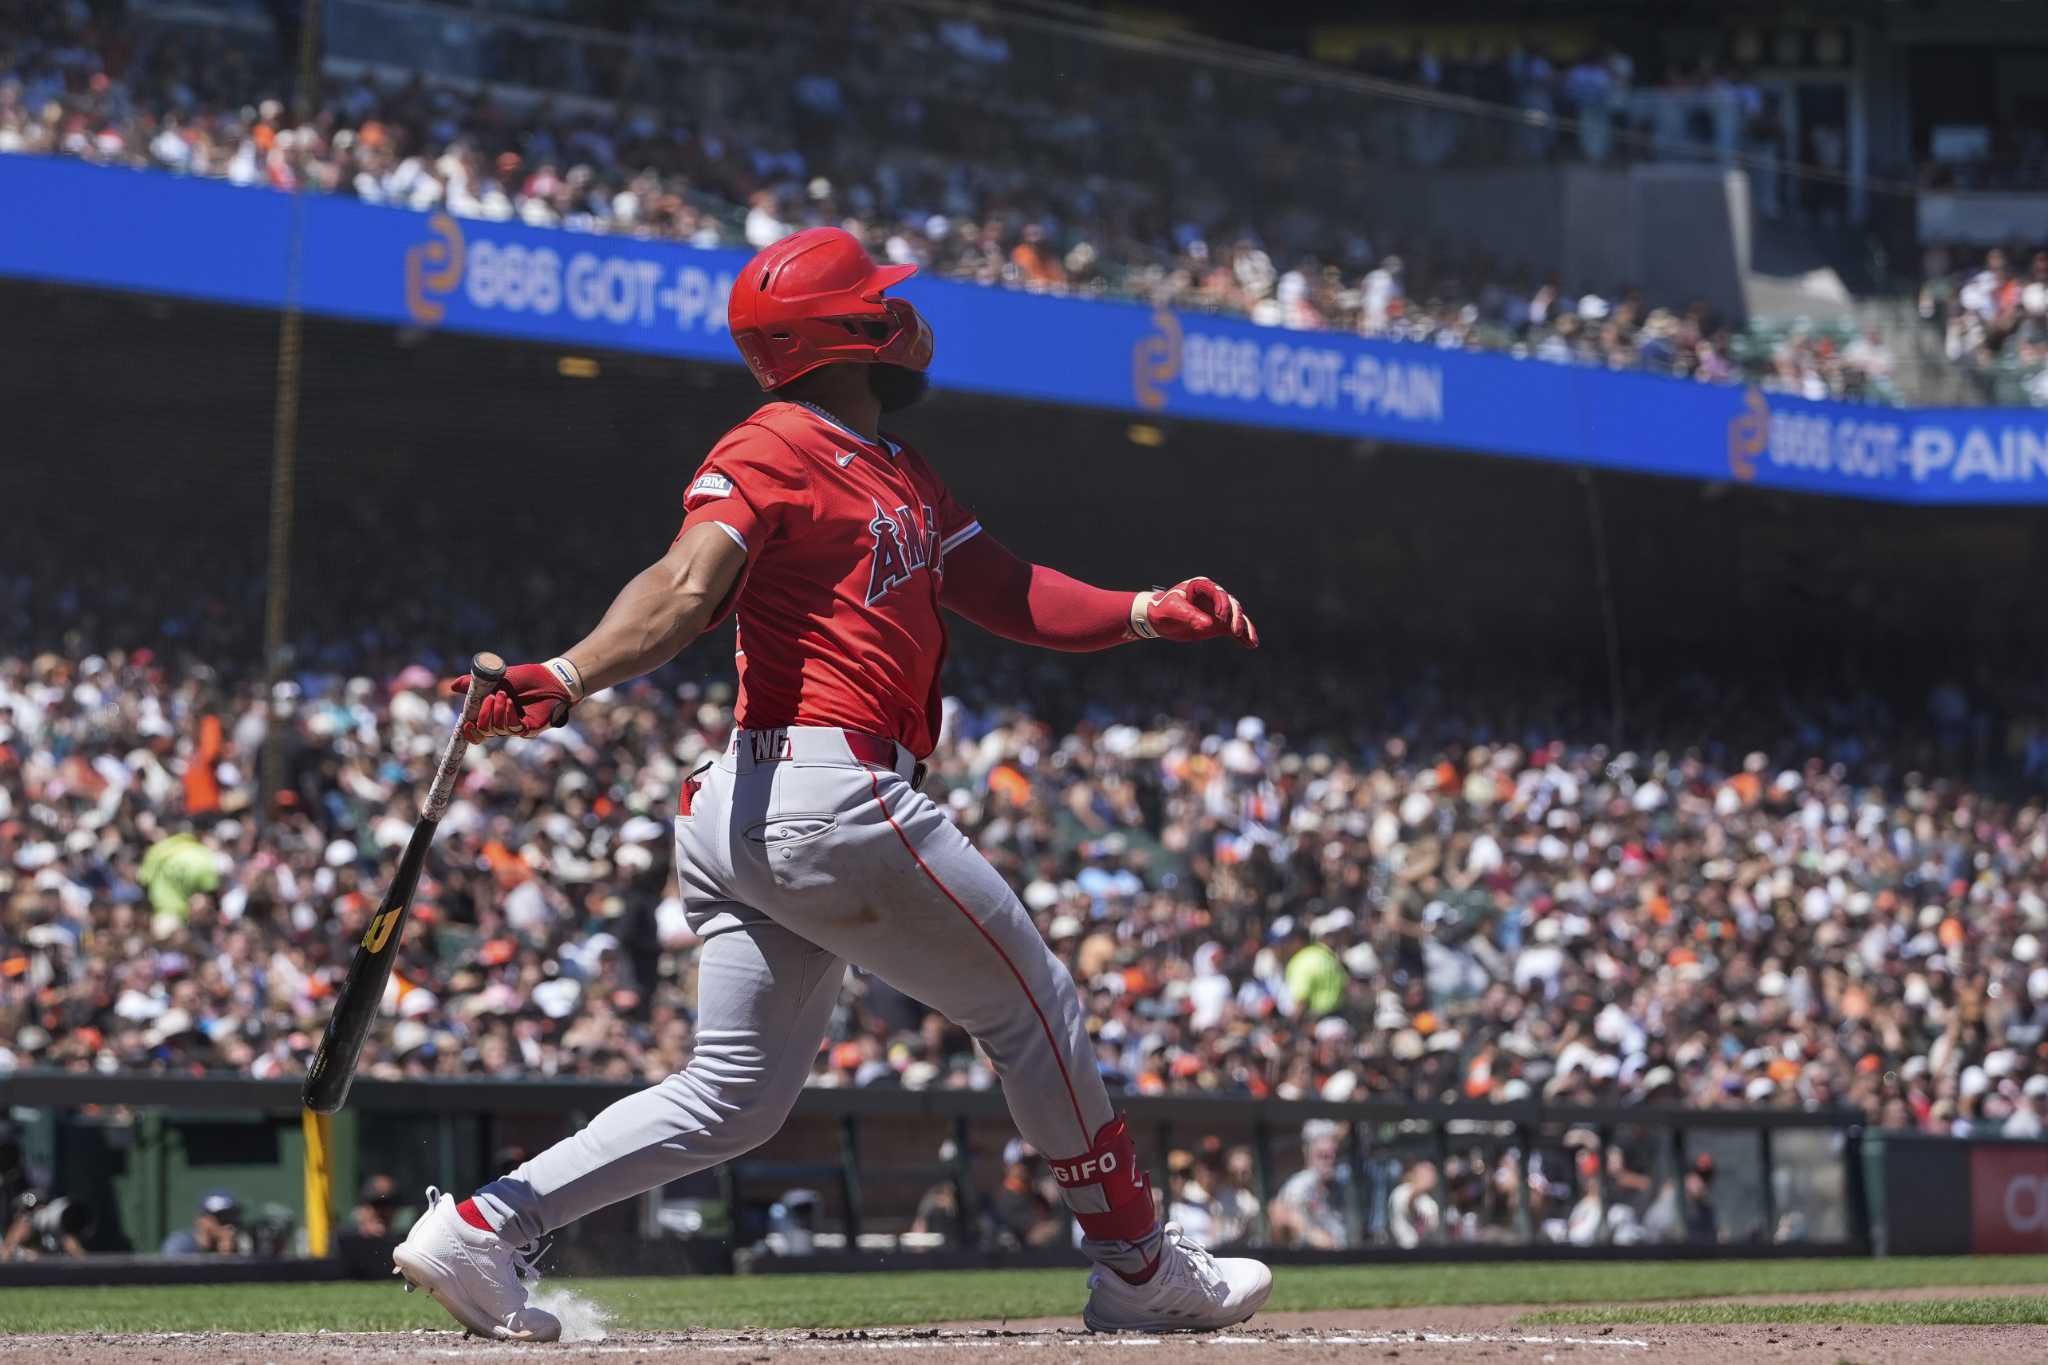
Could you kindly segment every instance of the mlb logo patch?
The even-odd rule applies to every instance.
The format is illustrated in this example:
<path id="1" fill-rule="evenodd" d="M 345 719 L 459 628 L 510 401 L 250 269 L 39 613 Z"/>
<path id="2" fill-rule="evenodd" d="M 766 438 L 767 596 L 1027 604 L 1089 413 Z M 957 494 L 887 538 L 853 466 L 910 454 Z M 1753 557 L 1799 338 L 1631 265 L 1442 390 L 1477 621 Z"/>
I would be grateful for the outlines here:
<path id="1" fill-rule="evenodd" d="M 726 497 L 733 493 L 733 484 L 727 476 L 714 472 L 706 472 L 698 476 L 686 493 L 686 504 L 700 500 Z"/>

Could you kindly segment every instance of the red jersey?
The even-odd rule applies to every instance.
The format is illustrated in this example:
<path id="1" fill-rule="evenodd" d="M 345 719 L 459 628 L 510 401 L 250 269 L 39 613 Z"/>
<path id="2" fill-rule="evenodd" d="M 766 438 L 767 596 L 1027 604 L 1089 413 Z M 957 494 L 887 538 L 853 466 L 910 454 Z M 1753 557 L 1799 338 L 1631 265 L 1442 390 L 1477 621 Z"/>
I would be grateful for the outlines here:
<path id="1" fill-rule="evenodd" d="M 732 598 L 738 618 L 738 723 L 743 727 L 834 726 L 894 739 L 922 758 L 934 748 L 941 712 L 939 680 L 948 640 L 940 609 L 944 556 L 979 533 L 980 525 L 914 450 L 889 438 L 871 443 L 814 407 L 792 402 L 771 402 L 723 436 L 686 491 L 684 529 L 706 522 L 716 523 L 747 552 L 747 566 Z"/>

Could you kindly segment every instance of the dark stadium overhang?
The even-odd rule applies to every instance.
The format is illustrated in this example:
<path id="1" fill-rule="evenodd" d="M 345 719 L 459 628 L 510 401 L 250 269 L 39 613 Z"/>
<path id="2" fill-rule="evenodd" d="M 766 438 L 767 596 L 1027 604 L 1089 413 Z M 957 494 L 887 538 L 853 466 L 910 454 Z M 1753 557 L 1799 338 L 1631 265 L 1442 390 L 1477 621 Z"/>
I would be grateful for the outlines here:
<path id="1" fill-rule="evenodd" d="M 1062 299 L 941 280 L 906 285 L 936 329 L 935 383 L 942 388 L 1158 418 L 1184 418 L 1707 481 L 1929 506 L 2048 502 L 2048 417 L 2032 409 L 1901 409 L 1800 399 L 1762 391 L 1323 332 L 1299 332 L 1116 302 Z M 309 314 L 575 348 L 591 347 L 732 365 L 722 301 L 744 254 L 379 208 L 334 196 L 299 196 L 41 158 L 0 157 L 0 198 L 36 209 L 0 217 L 0 274 L 265 308 L 297 306 Z"/>

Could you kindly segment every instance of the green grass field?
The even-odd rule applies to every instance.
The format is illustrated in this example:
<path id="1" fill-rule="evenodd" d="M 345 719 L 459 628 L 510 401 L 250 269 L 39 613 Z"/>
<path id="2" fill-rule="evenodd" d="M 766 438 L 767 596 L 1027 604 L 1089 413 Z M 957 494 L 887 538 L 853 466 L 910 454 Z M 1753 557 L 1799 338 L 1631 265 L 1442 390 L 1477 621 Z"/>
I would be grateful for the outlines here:
<path id="1" fill-rule="evenodd" d="M 1811 1303 L 1776 1305 L 1709 1303 L 1608 1308 L 1547 1310 L 1522 1316 L 1518 1321 L 1530 1325 L 1644 1326 L 1649 1325 L 1805 1325 L 1976 1326 L 2048 1324 L 2048 1296 L 1929 1299 L 1877 1302 Z"/>
<path id="2" fill-rule="evenodd" d="M 1645 1300 L 1939 1286 L 2003 1286 L 2048 1281 L 2048 1257 L 1650 1263 L 1433 1265 L 1281 1268 L 1270 1310 L 1373 1309 L 1485 1304 L 1600 1305 Z M 848 1328 L 978 1319 L 1076 1316 L 1084 1296 L 1081 1271 L 1019 1270 L 713 1278 L 629 1278 L 558 1280 L 612 1313 L 611 1324 L 622 1330 L 679 1330 L 687 1328 Z M 404 1295 L 395 1280 L 379 1283 L 6 1289 L 0 1291 L 0 1332 L 391 1330 L 446 1326 L 437 1308 L 422 1295 Z M 2041 1312 L 2048 1299 L 1984 1299 L 1972 1303 L 2036 1306 L 1982 1311 Z M 1897 1303 L 1846 1307 L 1932 1312 L 1937 1304 Z"/>

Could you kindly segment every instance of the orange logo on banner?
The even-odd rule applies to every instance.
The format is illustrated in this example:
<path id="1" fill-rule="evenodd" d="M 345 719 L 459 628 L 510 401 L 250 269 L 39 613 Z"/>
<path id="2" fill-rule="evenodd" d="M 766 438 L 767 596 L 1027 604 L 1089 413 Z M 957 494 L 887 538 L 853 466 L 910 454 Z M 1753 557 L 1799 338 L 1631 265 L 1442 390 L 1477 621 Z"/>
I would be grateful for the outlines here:
<path id="1" fill-rule="evenodd" d="M 1758 389 L 1750 387 L 1745 394 L 1743 411 L 1730 420 L 1728 431 L 1728 459 L 1731 472 L 1738 481 L 1749 482 L 1756 477 L 1756 458 L 1764 452 L 1768 444 L 1770 413 L 1765 399 Z"/>
<path id="2" fill-rule="evenodd" d="M 1158 410 L 1166 406 L 1167 395 L 1163 387 L 1179 378 L 1182 364 L 1183 334 L 1178 320 L 1169 312 L 1162 310 L 1153 314 L 1157 331 L 1142 337 L 1134 344 L 1132 358 L 1132 377 L 1134 398 L 1141 406 L 1149 410 Z"/>
<path id="3" fill-rule="evenodd" d="M 465 267 L 466 247 L 463 231 L 455 219 L 445 213 L 435 213 L 427 221 L 432 238 L 408 249 L 405 259 L 405 292 L 407 309 L 414 321 L 423 325 L 437 325 L 445 315 L 445 306 L 441 299 L 455 290 L 461 281 Z"/>

